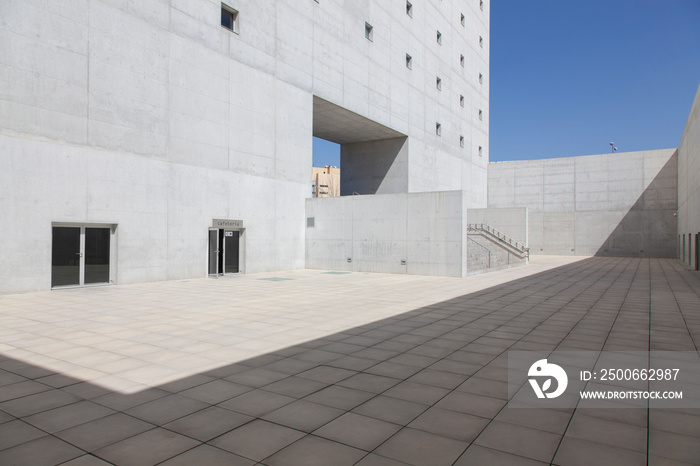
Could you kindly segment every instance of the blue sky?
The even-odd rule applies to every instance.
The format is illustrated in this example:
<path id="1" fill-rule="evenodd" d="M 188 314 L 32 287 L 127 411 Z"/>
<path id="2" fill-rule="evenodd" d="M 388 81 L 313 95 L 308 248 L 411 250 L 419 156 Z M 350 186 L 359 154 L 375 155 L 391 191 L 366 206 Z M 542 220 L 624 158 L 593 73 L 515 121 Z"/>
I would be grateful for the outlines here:
<path id="1" fill-rule="evenodd" d="M 491 0 L 490 161 L 534 159 L 605 153 L 610 151 L 609 142 L 614 142 L 619 152 L 677 147 L 700 81 L 700 0 L 588 0 L 584 1 L 546 0 L 531 2 L 520 0 Z M 314 139 L 314 165 L 339 165 L 338 145 Z"/>

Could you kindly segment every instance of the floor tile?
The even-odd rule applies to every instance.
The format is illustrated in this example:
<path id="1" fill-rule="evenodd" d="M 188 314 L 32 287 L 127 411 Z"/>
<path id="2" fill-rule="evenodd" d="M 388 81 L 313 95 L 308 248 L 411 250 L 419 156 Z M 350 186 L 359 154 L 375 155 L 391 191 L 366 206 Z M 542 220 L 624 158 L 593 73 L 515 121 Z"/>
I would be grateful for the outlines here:
<path id="1" fill-rule="evenodd" d="M 476 445 L 471 445 L 457 461 L 454 466 L 494 465 L 525 466 L 543 466 L 549 464 L 531 459 Z"/>
<path id="2" fill-rule="evenodd" d="M 471 443 L 481 432 L 489 422 L 489 420 L 479 417 L 438 408 L 430 408 L 407 426 L 419 430 L 432 433 L 464 442 Z"/>
<path id="3" fill-rule="evenodd" d="M 84 452 L 65 442 L 51 436 L 45 436 L 40 438 L 0 451 L 0 464 L 11 465 L 53 466 L 84 455 Z"/>
<path id="4" fill-rule="evenodd" d="M 0 410 L 4 411 L 16 417 L 23 417 L 38 413 L 81 401 L 81 398 L 66 392 L 58 390 L 50 390 L 0 403 Z"/>
<path id="5" fill-rule="evenodd" d="M 253 466 L 255 462 L 234 454 L 208 445 L 201 445 L 178 455 L 160 464 L 162 466 L 191 466 L 195 465 L 210 466 Z"/>
<path id="6" fill-rule="evenodd" d="M 475 444 L 516 455 L 525 457 L 544 462 L 551 462 L 559 444 L 561 436 L 547 432 L 497 421 L 492 421 L 474 442 Z"/>
<path id="7" fill-rule="evenodd" d="M 164 428 L 195 439 L 205 442 L 236 428 L 254 419 L 253 417 L 231 411 L 220 407 L 212 406 L 163 425 Z"/>
<path id="8" fill-rule="evenodd" d="M 65 441 L 77 447 L 89 452 L 99 449 L 154 428 L 156 426 L 126 415 L 121 413 L 117 413 L 58 432 L 55 435 Z"/>
<path id="9" fill-rule="evenodd" d="M 331 407 L 303 400 L 298 400 L 282 407 L 263 416 L 262 418 L 268 421 L 305 432 L 311 432 L 341 415 L 345 411 Z"/>
<path id="10" fill-rule="evenodd" d="M 223 380 L 215 380 L 181 392 L 178 395 L 186 396 L 210 404 L 217 404 L 249 391 L 253 388 Z"/>
<path id="11" fill-rule="evenodd" d="M 294 443 L 265 460 L 265 464 L 272 466 L 318 466 L 335 465 L 333 466 L 353 465 L 368 453 L 363 451 L 325 439 L 309 435 Z"/>
<path id="12" fill-rule="evenodd" d="M 329 439 L 367 451 L 371 451 L 381 444 L 394 434 L 401 428 L 399 425 L 353 413 L 345 413 L 340 417 L 327 424 L 314 432 L 315 435 Z"/>
<path id="13" fill-rule="evenodd" d="M 4 450 L 26 442 L 46 436 L 46 432 L 38 429 L 20 420 L 14 420 L 0 425 L 0 450 Z"/>
<path id="14" fill-rule="evenodd" d="M 254 390 L 222 403 L 218 406 L 224 408 L 254 417 L 260 417 L 285 405 L 295 401 L 295 398 L 261 390 Z"/>
<path id="15" fill-rule="evenodd" d="M 270 456 L 304 436 L 303 432 L 291 429 L 261 420 L 255 420 L 208 442 L 212 445 L 255 461 L 261 461 Z"/>
<path id="16" fill-rule="evenodd" d="M 629 450 L 578 439 L 571 438 L 565 436 L 560 445 L 553 460 L 553 464 L 565 466 L 588 466 L 594 464 L 613 464 L 617 466 L 637 466 L 646 464 L 647 459 L 647 455 Z"/>
<path id="17" fill-rule="evenodd" d="M 173 457 L 198 445 L 200 442 L 161 428 L 155 428 L 93 452 L 94 455 L 109 462 L 120 465 L 156 464 Z"/>
<path id="18" fill-rule="evenodd" d="M 162 425 L 200 410 L 204 409 L 210 405 L 197 400 L 176 394 L 172 394 L 140 405 L 125 411 L 126 414 L 156 425 Z"/>
<path id="19" fill-rule="evenodd" d="M 340 386 L 336 385 L 332 385 L 308 396 L 303 399 L 316 403 L 344 410 L 350 410 L 358 406 L 377 395 L 369 392 Z"/>
<path id="20" fill-rule="evenodd" d="M 408 428 L 404 428 L 374 451 L 375 453 L 413 465 L 431 465 L 435 466 L 450 465 L 456 461 L 469 444 L 433 434 Z"/>
<path id="21" fill-rule="evenodd" d="M 49 433 L 53 433 L 73 427 L 78 425 L 114 414 L 115 411 L 87 400 L 76 403 L 45 411 L 22 419 L 32 425 Z"/>
<path id="22" fill-rule="evenodd" d="M 426 410 L 429 406 L 421 404 L 380 395 L 355 408 L 353 412 L 359 414 L 390 422 L 401 425 L 406 425 Z"/>

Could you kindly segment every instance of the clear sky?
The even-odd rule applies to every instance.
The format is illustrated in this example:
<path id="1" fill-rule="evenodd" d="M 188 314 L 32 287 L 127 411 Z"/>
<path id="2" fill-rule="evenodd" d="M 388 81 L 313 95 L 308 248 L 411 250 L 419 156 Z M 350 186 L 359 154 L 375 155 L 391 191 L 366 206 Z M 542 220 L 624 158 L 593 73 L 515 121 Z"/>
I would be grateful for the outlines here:
<path id="1" fill-rule="evenodd" d="M 620 152 L 677 147 L 700 81 L 700 0 L 540 0 L 536 2 L 517 0 L 492 0 L 491 6 L 490 161 L 562 157 L 610 152 L 609 142 L 614 142 Z"/>
<path id="2" fill-rule="evenodd" d="M 497 161 L 563 157 L 610 152 L 609 142 L 614 142 L 619 152 L 677 147 L 700 81 L 700 0 L 541 0 L 534 2 L 519 0 L 491 0 L 490 112 L 490 161 Z M 314 166 L 339 165 L 339 145 L 314 139 Z"/>

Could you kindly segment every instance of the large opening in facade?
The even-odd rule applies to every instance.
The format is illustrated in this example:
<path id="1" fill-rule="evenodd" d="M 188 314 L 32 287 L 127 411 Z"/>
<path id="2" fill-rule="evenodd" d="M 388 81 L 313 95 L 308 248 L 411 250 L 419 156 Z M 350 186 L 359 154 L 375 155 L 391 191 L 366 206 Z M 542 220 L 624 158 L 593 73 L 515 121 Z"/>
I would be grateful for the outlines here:
<path id="1" fill-rule="evenodd" d="M 408 192 L 408 141 L 406 135 L 314 95 L 313 104 L 313 137 L 340 145 L 340 196 L 362 194 L 382 194 Z"/>
<path id="2" fill-rule="evenodd" d="M 214 277 L 222 276 L 228 274 L 235 274 L 243 272 L 243 263 L 245 249 L 243 221 L 239 220 L 229 220 L 215 219 L 208 231 L 207 264 L 207 272 L 209 276 Z"/>

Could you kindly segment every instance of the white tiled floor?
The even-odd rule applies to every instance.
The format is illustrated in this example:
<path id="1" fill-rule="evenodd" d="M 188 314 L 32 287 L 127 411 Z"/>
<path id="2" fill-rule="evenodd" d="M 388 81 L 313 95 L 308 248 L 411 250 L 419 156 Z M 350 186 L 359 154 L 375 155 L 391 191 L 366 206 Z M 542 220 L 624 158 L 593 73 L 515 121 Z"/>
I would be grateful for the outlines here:
<path id="1" fill-rule="evenodd" d="M 231 276 L 218 279 L 200 279 L 146 284 L 61 290 L 49 292 L 0 296 L 0 353 L 23 362 L 53 370 L 122 393 L 133 393 L 198 373 L 361 325 L 584 259 L 570 256 L 534 256 L 529 265 L 462 279 L 452 278 L 361 273 L 335 274 L 314 270 Z M 290 279 L 279 281 L 265 280 L 274 277 Z"/>

